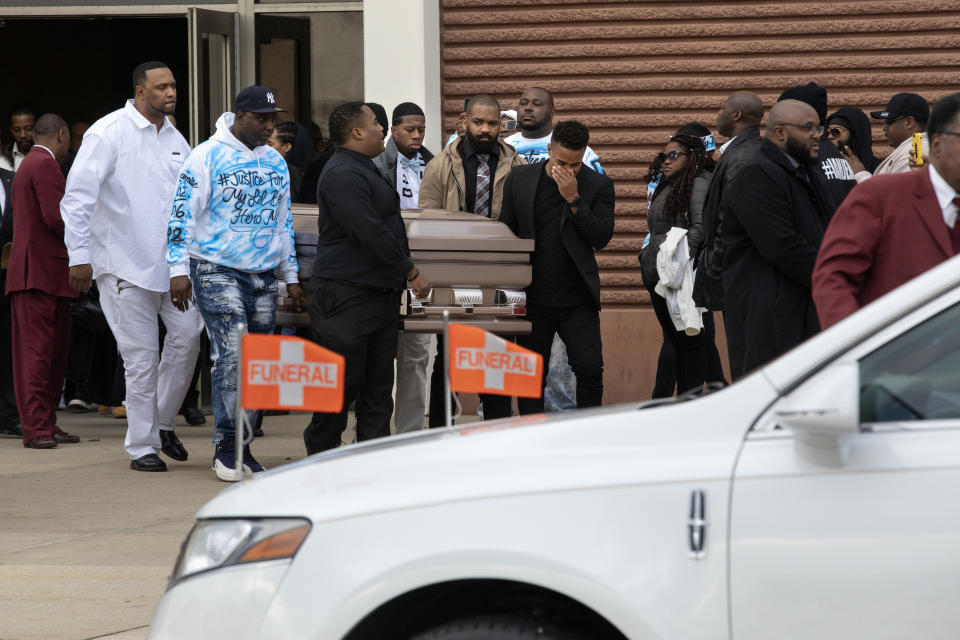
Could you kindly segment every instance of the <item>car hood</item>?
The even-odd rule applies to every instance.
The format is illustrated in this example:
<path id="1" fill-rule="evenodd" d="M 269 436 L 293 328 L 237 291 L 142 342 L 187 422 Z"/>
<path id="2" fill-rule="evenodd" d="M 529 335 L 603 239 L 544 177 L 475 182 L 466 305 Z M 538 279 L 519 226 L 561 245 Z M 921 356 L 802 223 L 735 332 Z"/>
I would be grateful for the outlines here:
<path id="1" fill-rule="evenodd" d="M 550 415 L 543 414 L 402 435 L 336 449 L 275 469 L 224 490 L 198 511 L 197 518 L 300 516 L 319 522 L 381 512 L 499 496 L 702 479 L 729 478 L 738 446 L 757 415 L 777 397 L 774 388 L 761 373 L 717 393 L 686 402 L 629 404 Z"/>

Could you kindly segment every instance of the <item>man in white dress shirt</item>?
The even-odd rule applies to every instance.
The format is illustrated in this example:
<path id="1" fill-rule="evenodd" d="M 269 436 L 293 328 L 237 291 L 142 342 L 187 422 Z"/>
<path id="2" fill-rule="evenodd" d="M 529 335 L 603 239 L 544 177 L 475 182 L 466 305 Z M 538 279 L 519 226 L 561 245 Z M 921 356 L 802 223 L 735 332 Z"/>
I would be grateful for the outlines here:
<path id="1" fill-rule="evenodd" d="M 97 281 L 102 308 L 118 344 L 125 368 L 128 431 L 124 445 L 135 471 L 166 471 L 166 465 L 157 454 L 158 450 L 175 460 L 185 461 L 188 454 L 174 432 L 174 421 L 189 384 L 200 346 L 199 338 L 204 326 L 200 315 L 192 305 L 183 313 L 176 309 L 169 293 L 170 271 L 165 259 L 167 224 L 181 166 L 191 148 L 166 116 L 174 114 L 177 94 L 176 83 L 171 70 L 160 61 L 140 64 L 133 72 L 135 97 L 122 108 L 100 119 L 88 130 L 69 175 L 61 208 L 66 230 L 65 239 L 69 253 L 71 286 L 85 292 L 95 277 Z M 167 331 L 160 359 L 158 317 L 163 321 Z"/>

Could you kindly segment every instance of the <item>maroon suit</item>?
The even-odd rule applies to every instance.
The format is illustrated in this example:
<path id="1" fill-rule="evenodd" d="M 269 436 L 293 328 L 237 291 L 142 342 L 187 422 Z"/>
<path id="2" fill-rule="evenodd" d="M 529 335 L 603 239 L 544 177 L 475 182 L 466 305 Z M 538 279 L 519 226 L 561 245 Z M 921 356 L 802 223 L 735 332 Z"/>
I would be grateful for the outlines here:
<path id="1" fill-rule="evenodd" d="M 953 256 L 954 252 L 951 237 L 929 175 L 929 168 L 898 174 L 876 176 L 857 186 L 846 198 L 835 214 L 828 227 L 819 251 L 812 278 L 812 293 L 822 329 L 836 323 L 895 288 Z"/>
<path id="2" fill-rule="evenodd" d="M 13 245 L 6 275 L 6 291 L 11 298 L 15 390 L 25 443 L 39 437 L 53 438 L 59 429 L 56 425 L 56 412 L 64 379 L 69 345 L 70 302 L 81 295 L 69 286 L 68 254 L 63 239 L 64 227 L 59 208 L 65 187 L 65 179 L 58 163 L 46 148 L 34 146 L 23 161 L 13 181 Z"/>

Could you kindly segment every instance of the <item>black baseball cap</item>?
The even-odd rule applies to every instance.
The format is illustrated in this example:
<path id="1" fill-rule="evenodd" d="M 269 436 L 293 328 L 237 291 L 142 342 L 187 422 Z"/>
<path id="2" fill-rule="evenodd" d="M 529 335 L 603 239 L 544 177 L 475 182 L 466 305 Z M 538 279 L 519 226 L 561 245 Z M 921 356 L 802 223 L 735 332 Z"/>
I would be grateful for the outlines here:
<path id="1" fill-rule="evenodd" d="M 286 112 L 286 110 L 277 107 L 273 92 L 269 89 L 258 85 L 253 85 L 244 89 L 237 94 L 234 106 L 234 113 L 244 112 L 253 113 L 269 113 Z"/>
<path id="2" fill-rule="evenodd" d="M 876 111 L 870 112 L 871 118 L 884 120 L 904 116 L 912 116 L 921 121 L 926 121 L 929 116 L 929 106 L 926 100 L 922 96 L 912 93 L 898 93 L 892 97 L 883 111 Z"/>

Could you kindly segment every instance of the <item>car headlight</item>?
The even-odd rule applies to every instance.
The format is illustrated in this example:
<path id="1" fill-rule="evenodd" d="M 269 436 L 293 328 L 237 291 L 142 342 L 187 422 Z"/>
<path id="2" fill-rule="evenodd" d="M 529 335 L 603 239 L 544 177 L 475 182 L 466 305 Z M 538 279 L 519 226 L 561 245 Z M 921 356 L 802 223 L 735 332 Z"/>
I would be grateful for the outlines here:
<path id="1" fill-rule="evenodd" d="M 296 553 L 309 533 L 311 526 L 308 520 L 297 518 L 268 518 L 264 519 L 214 519 L 198 521 L 181 547 L 168 588 L 189 576 L 226 566 L 280 559 L 292 558 Z"/>

